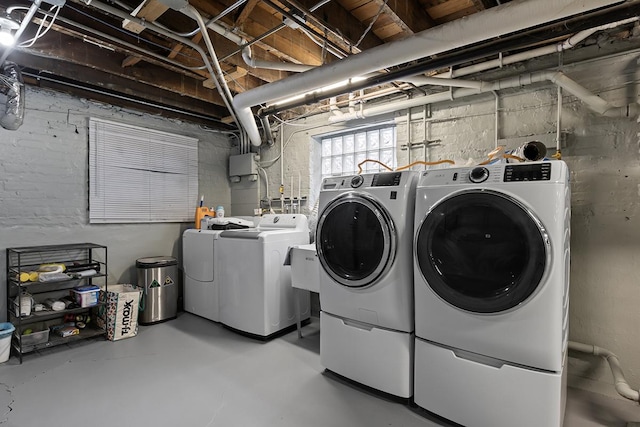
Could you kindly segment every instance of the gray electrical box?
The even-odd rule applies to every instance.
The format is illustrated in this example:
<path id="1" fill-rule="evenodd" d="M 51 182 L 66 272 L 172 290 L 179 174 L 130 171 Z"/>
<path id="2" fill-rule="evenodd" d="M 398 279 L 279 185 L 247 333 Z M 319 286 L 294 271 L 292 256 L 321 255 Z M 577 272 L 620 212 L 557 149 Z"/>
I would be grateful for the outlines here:
<path id="1" fill-rule="evenodd" d="M 236 177 L 251 175 L 258 175 L 257 164 L 257 153 L 246 153 L 248 154 L 234 155 L 229 156 L 229 177 Z"/>

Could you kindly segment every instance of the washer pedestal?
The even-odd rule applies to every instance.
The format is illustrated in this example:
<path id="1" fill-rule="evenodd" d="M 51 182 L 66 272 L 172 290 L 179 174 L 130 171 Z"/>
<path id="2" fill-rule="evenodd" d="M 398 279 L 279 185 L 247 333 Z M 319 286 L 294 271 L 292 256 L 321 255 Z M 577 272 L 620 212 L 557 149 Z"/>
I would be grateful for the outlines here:
<path id="1" fill-rule="evenodd" d="M 402 398 L 410 398 L 413 394 L 413 368 L 412 364 L 413 344 L 413 334 L 384 329 L 371 325 L 334 316 L 321 311 L 320 321 L 321 337 L 321 364 L 326 368 L 349 379 L 383 392 Z"/>
<path id="2" fill-rule="evenodd" d="M 519 366 L 504 364 L 499 360 L 471 354 L 456 354 L 452 349 L 439 346 L 418 338 L 415 341 L 415 391 L 414 400 L 417 405 L 435 414 L 465 426 L 482 427 L 562 427 L 566 396 L 566 368 L 559 372 L 552 372 L 529 369 Z"/>

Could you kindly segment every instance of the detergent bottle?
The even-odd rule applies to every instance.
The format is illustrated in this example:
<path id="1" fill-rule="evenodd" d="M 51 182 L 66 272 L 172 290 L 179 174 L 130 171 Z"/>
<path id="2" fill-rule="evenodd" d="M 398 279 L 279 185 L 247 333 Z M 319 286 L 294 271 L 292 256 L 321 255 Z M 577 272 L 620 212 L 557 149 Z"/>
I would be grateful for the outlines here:
<path id="1" fill-rule="evenodd" d="M 204 196 L 201 196 L 200 204 L 199 205 L 196 209 L 195 218 L 195 228 L 200 230 L 201 226 L 201 221 L 204 217 L 209 216 L 214 218 L 215 214 L 209 207 L 205 206 L 203 206 L 204 202 Z"/>

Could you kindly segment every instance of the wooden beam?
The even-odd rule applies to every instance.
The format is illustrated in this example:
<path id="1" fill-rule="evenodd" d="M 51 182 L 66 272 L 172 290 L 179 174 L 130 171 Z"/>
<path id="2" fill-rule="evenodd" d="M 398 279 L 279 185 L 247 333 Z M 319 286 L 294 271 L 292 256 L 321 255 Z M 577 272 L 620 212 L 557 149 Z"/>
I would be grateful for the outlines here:
<path id="1" fill-rule="evenodd" d="M 299 32 L 288 28 L 284 28 L 274 35 L 253 44 L 251 48 L 261 49 L 284 61 L 296 63 L 308 63 L 312 65 L 321 64 L 321 48 Z M 280 14 L 276 14 L 269 8 L 259 3 L 245 22 L 243 31 L 236 29 L 234 33 L 248 40 L 258 37 L 282 23 L 282 18 Z M 216 1 L 208 0 L 190 0 L 190 4 L 198 9 L 205 19 L 219 14 L 222 8 Z M 227 16 L 217 23 L 231 29 L 235 23 Z M 219 57 L 225 56 L 219 53 Z"/>
<path id="2" fill-rule="evenodd" d="M 225 72 L 225 80 L 228 84 L 233 83 L 240 79 L 248 74 L 247 70 L 241 67 L 233 67 L 233 68 Z M 211 89 L 215 89 L 216 87 L 212 77 L 203 82 L 204 86 Z M 237 92 L 241 92 L 238 89 Z"/>
<path id="3" fill-rule="evenodd" d="M 424 3 L 427 12 L 432 19 L 440 23 L 449 21 L 449 15 L 459 15 L 461 10 L 475 7 L 472 0 L 451 0 L 441 3 L 432 0 L 424 1 Z"/>
<path id="4" fill-rule="evenodd" d="M 131 16 L 151 22 L 153 22 L 157 19 L 170 8 L 157 0 L 144 0 L 131 14 Z M 124 20 L 122 24 L 123 28 L 128 30 L 137 34 L 141 33 L 146 27 L 130 20 Z"/>
<path id="5" fill-rule="evenodd" d="M 170 52 L 167 56 L 168 59 L 175 59 L 178 55 L 186 46 L 181 43 L 175 43 L 172 48 Z M 143 59 L 140 57 L 128 56 L 130 57 L 125 58 L 122 63 L 122 67 L 126 67 L 135 65 Z M 202 40 L 202 33 L 199 32 L 190 40 L 197 44 Z"/>
<path id="6" fill-rule="evenodd" d="M 42 52 L 28 51 L 36 54 L 34 55 L 24 52 L 13 51 L 11 56 L 12 60 L 24 68 L 29 68 L 37 70 L 47 70 L 42 72 L 42 76 L 60 77 L 75 85 L 57 85 L 50 83 L 44 78 L 39 81 L 39 85 L 76 94 L 78 96 L 95 99 L 115 105 L 135 108 L 156 113 L 169 117 L 178 117 L 189 118 L 189 113 L 219 119 L 228 115 L 228 110 L 217 102 L 210 102 L 202 98 L 187 96 L 183 93 L 151 86 L 142 82 L 119 76 L 93 68 L 61 61 L 58 57 L 50 57 L 42 56 Z M 202 88 L 199 82 L 194 82 L 191 86 L 194 90 L 199 85 L 201 92 L 214 92 L 207 89 Z M 82 88 L 84 84 L 99 91 L 87 91 Z M 144 103 L 127 101 L 135 99 L 146 101 L 149 105 Z M 165 105 L 166 109 L 153 107 L 153 105 Z"/>
<path id="7" fill-rule="evenodd" d="M 393 13 L 415 33 L 428 29 L 437 25 L 437 23 L 427 14 L 425 10 L 418 1 L 394 0 L 389 0 L 387 6 L 395 12 Z"/>
<path id="8" fill-rule="evenodd" d="M 339 0 L 342 5 L 359 20 L 368 26 L 375 20 L 372 26 L 372 32 L 380 38 L 386 41 L 390 41 L 408 37 L 418 32 L 434 26 L 435 22 L 428 15 L 424 9 L 417 1 L 393 0 Z"/>
<path id="9" fill-rule="evenodd" d="M 76 38 L 56 32 L 54 37 L 50 34 L 34 45 L 29 51 L 47 58 L 54 58 L 60 61 L 60 72 L 64 71 L 63 64 L 68 68 L 72 66 L 86 66 L 83 64 L 91 64 L 90 69 L 106 73 L 118 78 L 123 87 L 117 89 L 124 93 L 140 95 L 140 87 L 134 90 L 129 88 L 138 85 L 145 85 L 150 92 L 155 88 L 178 94 L 185 99 L 190 98 L 218 104 L 224 105 L 220 94 L 216 91 L 201 87 L 203 78 L 185 70 L 176 68 L 176 72 L 168 72 L 166 68 L 150 62 L 145 62 L 144 66 L 124 68 L 120 67 L 124 55 L 118 52 L 102 49 Z M 84 75 L 73 77 L 80 81 L 86 81 Z M 98 81 L 93 83 L 98 85 L 103 84 L 107 87 L 110 83 Z M 130 83 L 121 83 L 126 81 Z"/>
<path id="10" fill-rule="evenodd" d="M 261 0 L 249 0 L 242 10 L 240 14 L 236 20 L 234 24 L 234 26 L 238 28 L 242 28 L 245 22 L 255 7 L 259 2 Z"/>
<path id="11" fill-rule="evenodd" d="M 225 74 L 225 81 L 230 82 L 238 79 L 248 74 L 248 72 L 245 68 L 239 67 L 233 67 L 236 68 L 232 71 Z"/>
<path id="12" fill-rule="evenodd" d="M 381 15 L 385 15 L 389 20 L 399 28 L 403 35 L 407 37 L 413 35 L 414 32 L 396 12 L 383 0 L 372 0 L 373 4 L 375 5 L 377 10 L 383 9 Z M 377 35 L 376 26 L 374 23 L 374 31 Z M 406 1 L 403 3 L 412 3 Z"/>
<path id="13" fill-rule="evenodd" d="M 330 40 L 338 44 L 346 51 L 358 40 L 365 31 L 367 26 L 357 19 L 346 9 L 338 2 L 334 0 L 324 5 L 313 12 L 309 24 L 315 28 L 322 34 L 323 32 L 323 26 L 336 30 L 341 36 L 337 36 L 330 32 L 326 35 Z M 364 50 L 382 44 L 382 40 L 370 31 L 361 42 L 360 48 Z M 286 0 L 287 3 L 301 10 L 308 10 L 317 4 L 317 0 Z M 353 49 L 353 53 L 358 53 L 360 49 Z M 319 25 L 313 25 L 316 20 Z"/>

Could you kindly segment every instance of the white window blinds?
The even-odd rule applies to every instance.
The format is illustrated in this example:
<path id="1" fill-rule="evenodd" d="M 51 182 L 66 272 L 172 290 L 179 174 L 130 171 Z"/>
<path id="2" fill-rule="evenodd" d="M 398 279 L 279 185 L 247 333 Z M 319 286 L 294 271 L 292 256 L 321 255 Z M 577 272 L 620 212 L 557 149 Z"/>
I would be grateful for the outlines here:
<path id="1" fill-rule="evenodd" d="M 185 222 L 192 221 L 198 199 L 198 139 L 94 118 L 89 119 L 89 185 L 90 191 L 89 210 L 90 223 L 174 222 Z"/>

